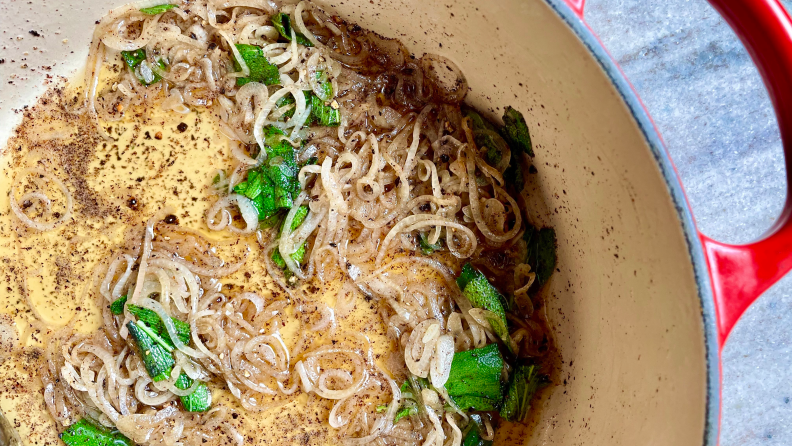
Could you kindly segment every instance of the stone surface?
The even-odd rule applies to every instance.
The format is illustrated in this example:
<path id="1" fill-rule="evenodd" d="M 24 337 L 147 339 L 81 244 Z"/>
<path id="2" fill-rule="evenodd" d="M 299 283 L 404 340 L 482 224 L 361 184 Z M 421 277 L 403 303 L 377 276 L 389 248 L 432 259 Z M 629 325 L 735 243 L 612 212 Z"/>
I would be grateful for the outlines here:
<path id="1" fill-rule="evenodd" d="M 781 210 L 785 197 L 785 180 L 782 147 L 775 117 L 766 90 L 747 52 L 722 18 L 703 0 L 588 0 L 585 14 L 586 20 L 621 66 L 641 96 L 660 131 L 683 182 L 699 228 L 708 235 L 722 241 L 741 243 L 756 239 L 771 226 Z M 723 383 L 721 445 L 792 445 L 792 278 L 787 277 L 760 298 L 747 312 L 732 333 L 723 352 Z M 786 0 L 784 5 L 792 8 L 792 1 Z"/>

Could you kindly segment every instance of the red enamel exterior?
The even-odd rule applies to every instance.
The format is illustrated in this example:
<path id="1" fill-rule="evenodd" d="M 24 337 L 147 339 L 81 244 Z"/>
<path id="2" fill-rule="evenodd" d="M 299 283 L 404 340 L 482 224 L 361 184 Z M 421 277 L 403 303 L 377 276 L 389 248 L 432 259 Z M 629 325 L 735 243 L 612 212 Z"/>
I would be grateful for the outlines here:
<path id="1" fill-rule="evenodd" d="M 792 269 L 792 190 L 789 175 L 792 170 L 792 83 L 789 78 L 792 73 L 792 20 L 779 0 L 709 0 L 713 7 L 722 15 L 742 41 L 759 69 L 775 108 L 786 155 L 786 169 L 788 174 L 787 203 L 775 226 L 762 239 L 746 245 L 731 245 L 718 242 L 700 233 L 710 273 L 717 316 L 719 345 L 721 350 L 729 334 L 745 310 L 762 294 Z M 586 0 L 565 0 L 571 9 L 582 19 Z"/>
<path id="2" fill-rule="evenodd" d="M 776 224 L 764 238 L 751 244 L 739 246 L 719 243 L 701 234 L 713 285 L 718 317 L 719 340 L 721 348 L 740 316 L 759 296 L 792 269 L 792 232 L 789 172 L 792 172 L 792 84 L 789 79 L 792 72 L 792 20 L 779 0 L 710 0 L 711 4 L 719 11 L 741 39 L 759 69 L 775 108 L 785 152 L 788 181 L 786 206 Z"/>
<path id="3" fill-rule="evenodd" d="M 582 19 L 583 19 L 584 10 L 585 2 L 587 0 L 564 0 L 573 11 Z"/>

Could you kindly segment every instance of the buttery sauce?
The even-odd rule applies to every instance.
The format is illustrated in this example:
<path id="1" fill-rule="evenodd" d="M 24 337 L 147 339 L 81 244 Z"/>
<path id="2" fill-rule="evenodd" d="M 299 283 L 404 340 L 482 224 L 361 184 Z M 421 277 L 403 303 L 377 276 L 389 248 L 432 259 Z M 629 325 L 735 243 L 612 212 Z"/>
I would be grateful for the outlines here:
<path id="1" fill-rule="evenodd" d="M 119 248 L 128 234 L 141 234 L 146 221 L 161 209 L 170 208 L 179 225 L 201 231 L 207 239 L 250 248 L 245 267 L 221 280 L 229 296 L 245 291 L 256 292 L 268 302 L 283 294 L 266 274 L 262 250 L 255 236 L 241 237 L 226 233 L 209 233 L 204 215 L 214 200 L 211 182 L 217 171 L 233 165 L 229 145 L 209 111 L 204 110 L 184 115 L 160 111 L 157 107 L 135 110 L 119 122 L 104 124 L 109 140 L 101 136 L 88 116 L 69 113 L 82 98 L 78 88 L 63 86 L 50 91 L 28 111 L 2 155 L 0 181 L 0 278 L 0 410 L 24 445 L 56 445 L 58 429 L 45 408 L 38 370 L 46 366 L 43 356 L 44 327 L 56 330 L 70 323 L 78 332 L 89 333 L 101 328 L 99 284 L 102 278 L 95 267 Z M 248 442 L 272 444 L 324 444 L 336 442 L 326 420 L 332 402 L 300 393 L 271 402 L 278 408 L 257 414 L 246 412 L 221 384 L 212 383 L 214 405 L 225 405 L 234 411 L 233 422 Z M 26 168 L 37 168 L 62 180 L 74 197 L 74 213 L 63 225 L 45 233 L 24 227 L 10 210 L 9 189 L 14 183 L 20 196 L 24 183 L 36 178 L 14 178 Z M 356 294 L 354 310 L 342 319 L 333 333 L 317 336 L 316 343 L 326 342 L 344 330 L 358 330 L 369 336 L 376 361 L 381 364 L 390 348 L 374 302 Z M 293 304 L 286 307 L 280 332 L 290 350 L 300 340 Z M 316 296 L 332 308 L 339 290 L 336 283 L 327 283 L 316 289 Z M 63 196 L 54 188 L 46 194 L 52 201 L 53 212 L 65 208 Z"/>
<path id="2" fill-rule="evenodd" d="M 22 122 L 0 156 L 0 304 L 0 409 L 6 420 L 0 420 L 0 445 L 9 440 L 29 445 L 58 445 L 58 429 L 45 408 L 39 371 L 47 365 L 43 355 L 46 328 L 55 330 L 69 325 L 81 333 L 91 333 L 101 327 L 100 305 L 105 305 L 97 290 L 104 273 L 96 268 L 132 236 L 141 236 L 146 221 L 162 209 L 168 208 L 180 226 L 200 231 L 208 239 L 235 249 L 225 259 L 233 262 L 246 247 L 251 251 L 243 268 L 222 280 L 228 297 L 248 290 L 259 294 L 267 301 L 286 297 L 265 271 L 264 254 L 255 236 L 242 237 L 224 232 L 209 232 L 204 214 L 216 199 L 211 181 L 218 171 L 234 165 L 228 141 L 208 108 L 181 115 L 154 107 L 126 110 L 124 120 L 104 124 L 101 133 L 87 114 L 74 112 L 83 100 L 80 86 L 66 85 L 51 89 L 34 107 L 27 108 Z M 220 382 L 211 383 L 214 405 L 224 405 L 233 411 L 232 422 L 250 444 L 337 444 L 336 434 L 326 421 L 333 402 L 300 392 L 271 401 L 272 410 L 253 414 L 243 409 Z M 9 193 L 13 185 L 19 197 L 27 183 L 38 181 L 35 175 L 24 175 L 25 169 L 36 168 L 63 181 L 74 199 L 73 214 L 54 230 L 41 232 L 23 226 L 11 210 Z M 377 365 L 387 370 L 387 354 L 397 348 L 386 336 L 376 302 L 355 292 L 353 309 L 347 316 L 339 316 L 337 327 L 314 336 L 314 346 L 328 342 L 345 331 L 360 331 L 369 338 Z M 309 301 L 289 303 L 280 319 L 282 326 L 280 333 L 291 351 L 302 337 L 297 318 L 318 320 L 316 315 L 295 314 L 295 306 L 311 306 Z M 537 410 L 532 410 L 533 423 L 500 425 L 496 442 L 521 444 L 537 419 Z M 317 281 L 307 284 L 315 298 L 334 308 L 341 280 Z M 51 185 L 44 184 L 54 212 L 66 211 L 64 196 Z M 430 269 L 410 272 L 412 280 L 443 280 Z M 442 261 L 458 270 L 459 260 L 449 256 Z M 540 394 L 532 404 L 539 409 L 545 396 Z M 108 82 L 114 73 L 104 72 L 101 81 Z"/>

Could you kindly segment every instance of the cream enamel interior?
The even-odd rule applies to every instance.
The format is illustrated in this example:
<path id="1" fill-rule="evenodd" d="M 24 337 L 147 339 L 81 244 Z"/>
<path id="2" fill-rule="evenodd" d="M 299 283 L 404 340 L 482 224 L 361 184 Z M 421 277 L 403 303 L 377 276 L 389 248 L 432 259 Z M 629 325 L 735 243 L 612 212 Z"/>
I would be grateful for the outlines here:
<path id="1" fill-rule="evenodd" d="M 592 55 L 547 4 L 540 0 L 449 1 L 445 2 L 344 0 L 340 2 L 318 1 L 324 8 L 386 36 L 400 38 L 416 55 L 428 51 L 448 56 L 462 68 L 472 88 L 467 100 L 494 117 L 502 114 L 502 106 L 511 105 L 524 112 L 532 130 L 538 173 L 528 176 L 530 213 L 537 219 L 556 228 L 559 245 L 558 269 L 546 290 L 549 317 L 563 361 L 559 382 L 541 408 L 541 420 L 527 438 L 512 434 L 510 444 L 663 445 L 701 445 L 704 436 L 706 385 L 705 348 L 697 286 L 681 225 L 666 186 L 644 138 L 626 106 Z M 88 5 L 74 0 L 60 0 L 22 11 L 24 18 L 61 29 L 61 34 L 49 40 L 42 60 L 68 61 L 53 71 L 66 76 L 83 61 L 94 20 L 118 1 L 99 0 Z M 28 103 L 43 87 L 19 80 L 13 88 L 0 87 L 2 136 L 16 123 L 10 110 Z M 72 56 L 60 41 L 68 37 L 72 47 L 81 49 Z M 61 12 L 60 18 L 44 12 L 54 7 Z M 7 196 L 0 211 L 8 213 Z M 0 0 L 3 9 L 9 8 L 7 0 Z"/>

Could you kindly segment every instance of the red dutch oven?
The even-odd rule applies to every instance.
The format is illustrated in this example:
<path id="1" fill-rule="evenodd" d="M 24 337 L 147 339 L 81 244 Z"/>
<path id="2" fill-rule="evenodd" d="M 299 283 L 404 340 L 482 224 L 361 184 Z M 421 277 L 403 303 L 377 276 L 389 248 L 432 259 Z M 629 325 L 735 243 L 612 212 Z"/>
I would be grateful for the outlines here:
<path id="1" fill-rule="evenodd" d="M 526 211 L 532 221 L 557 228 L 559 267 L 545 289 L 545 308 L 562 360 L 558 382 L 538 404 L 539 421 L 525 433 L 524 444 L 605 445 L 717 445 L 720 405 L 720 352 L 734 324 L 751 303 L 792 268 L 792 207 L 789 202 L 775 225 L 760 241 L 738 246 L 719 243 L 696 230 L 681 184 L 657 131 L 637 95 L 584 20 L 584 0 L 452 0 L 429 2 L 422 0 L 318 0 L 322 7 L 389 37 L 399 37 L 413 53 L 435 52 L 453 59 L 467 76 L 471 89 L 467 101 L 496 118 L 508 104 L 525 113 L 534 138 L 536 172 L 527 176 Z M 34 42 L 41 51 L 33 51 L 21 42 L 10 41 L 2 57 L 44 65 L 57 61 L 51 73 L 70 76 L 84 63 L 93 23 L 119 0 L 53 0 L 39 4 L 0 0 L 10 36 L 26 34 L 29 29 L 59 29 L 59 36 Z M 709 0 L 741 38 L 756 63 L 770 93 L 787 151 L 792 143 L 792 22 L 779 0 Z M 20 118 L 10 111 L 32 101 L 45 87 L 33 77 L 26 82 L 21 76 L 0 89 L 0 141 Z M 0 74 L 9 75 L 15 68 L 5 65 Z"/>

